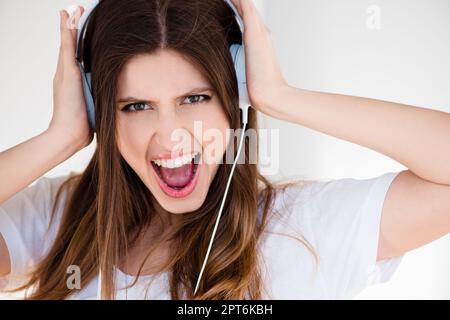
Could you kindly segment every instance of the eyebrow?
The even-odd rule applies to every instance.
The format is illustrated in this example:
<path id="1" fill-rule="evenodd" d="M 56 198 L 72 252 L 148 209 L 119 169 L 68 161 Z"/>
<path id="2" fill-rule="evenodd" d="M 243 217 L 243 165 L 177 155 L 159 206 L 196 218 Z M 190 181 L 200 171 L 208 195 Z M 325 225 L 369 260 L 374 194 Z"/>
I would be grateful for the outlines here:
<path id="1" fill-rule="evenodd" d="M 187 92 L 175 98 L 176 99 L 178 99 L 186 97 L 190 95 L 208 91 L 214 92 L 214 89 L 208 86 L 203 86 L 205 87 L 200 87 L 194 88 Z M 120 98 L 117 102 L 118 103 L 137 102 L 137 101 L 142 102 L 150 103 L 154 103 L 154 101 L 148 100 L 143 98 L 139 98 L 131 96 L 127 96 L 127 97 Z"/>

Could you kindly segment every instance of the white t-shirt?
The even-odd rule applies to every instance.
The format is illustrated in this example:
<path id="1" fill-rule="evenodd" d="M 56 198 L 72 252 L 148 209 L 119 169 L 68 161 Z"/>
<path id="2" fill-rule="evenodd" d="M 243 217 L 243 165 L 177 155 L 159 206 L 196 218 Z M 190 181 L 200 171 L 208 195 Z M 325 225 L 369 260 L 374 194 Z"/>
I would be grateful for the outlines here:
<path id="1" fill-rule="evenodd" d="M 267 294 L 263 293 L 264 299 L 344 299 L 351 298 L 367 286 L 388 281 L 396 270 L 403 256 L 376 262 L 379 232 L 382 209 L 386 193 L 391 183 L 399 172 L 390 172 L 370 179 L 357 179 L 349 178 L 324 181 L 314 181 L 305 185 L 295 185 L 276 195 L 274 208 L 282 213 L 282 219 L 271 219 L 266 231 L 259 246 L 264 263 L 262 268 Z M 0 232 L 4 238 L 10 253 L 12 267 L 10 275 L 3 278 L 3 286 L 19 281 L 25 272 L 29 272 L 38 261 L 46 254 L 55 238 L 62 211 L 62 204 L 58 208 L 56 218 L 47 233 L 53 200 L 58 187 L 67 177 L 62 176 L 55 178 L 42 177 L 33 185 L 21 191 L 0 206 Z M 122 289 L 133 282 L 134 277 L 117 270 L 117 299 L 170 299 L 167 273 L 140 277 L 136 285 L 126 290 Z M 96 299 L 98 278 L 96 277 L 86 286 L 71 295 L 69 299 Z M 296 236 L 299 234 L 309 242 L 319 257 L 319 263 L 316 268 L 314 257 L 302 243 L 285 234 Z M 67 198 L 64 192 L 63 201 Z"/>

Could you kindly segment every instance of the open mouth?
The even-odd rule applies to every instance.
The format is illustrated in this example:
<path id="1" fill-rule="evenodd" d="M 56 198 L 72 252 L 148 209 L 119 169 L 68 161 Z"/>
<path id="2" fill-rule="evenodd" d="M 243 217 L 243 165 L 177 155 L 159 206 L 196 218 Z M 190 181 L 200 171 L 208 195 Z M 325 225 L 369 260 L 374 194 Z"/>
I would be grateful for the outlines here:
<path id="1" fill-rule="evenodd" d="M 162 190 L 168 195 L 172 197 L 184 197 L 191 193 L 195 188 L 198 176 L 198 170 L 200 158 L 201 157 L 200 152 L 192 155 L 185 155 L 185 156 L 173 159 L 168 159 L 152 160 L 151 163 L 155 173 L 158 182 Z"/>

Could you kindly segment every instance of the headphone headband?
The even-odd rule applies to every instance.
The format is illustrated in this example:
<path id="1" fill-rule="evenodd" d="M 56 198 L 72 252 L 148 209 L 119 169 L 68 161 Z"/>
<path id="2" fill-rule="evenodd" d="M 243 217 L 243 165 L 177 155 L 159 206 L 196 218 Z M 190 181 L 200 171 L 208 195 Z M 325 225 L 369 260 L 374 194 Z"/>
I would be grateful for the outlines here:
<path id="1" fill-rule="evenodd" d="M 83 14 L 80 18 L 79 22 L 80 30 L 78 33 L 76 51 L 76 59 L 81 63 L 81 43 L 85 36 L 86 29 L 87 23 L 90 17 L 93 10 L 98 4 L 100 0 L 93 0 L 87 5 L 85 7 Z M 225 0 L 232 9 L 240 29 L 243 34 L 244 30 L 244 24 L 243 20 L 238 11 L 234 5 L 231 0 Z"/>

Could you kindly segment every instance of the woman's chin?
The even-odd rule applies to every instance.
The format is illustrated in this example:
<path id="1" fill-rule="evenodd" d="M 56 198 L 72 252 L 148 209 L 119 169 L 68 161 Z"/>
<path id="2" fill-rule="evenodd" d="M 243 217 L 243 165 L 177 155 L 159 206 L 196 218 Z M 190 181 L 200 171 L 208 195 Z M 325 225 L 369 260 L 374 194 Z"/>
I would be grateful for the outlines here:
<path id="1" fill-rule="evenodd" d="M 182 214 L 192 212 L 200 208 L 203 204 L 206 198 L 208 187 L 207 183 L 203 179 L 199 179 L 199 181 L 197 181 L 195 189 L 187 195 L 183 197 L 173 197 L 162 190 L 160 186 L 156 181 L 152 181 L 150 190 L 155 198 L 163 209 L 169 212 L 176 214 Z"/>
<path id="2" fill-rule="evenodd" d="M 196 210 L 200 208 L 204 202 L 205 198 L 191 194 L 191 195 L 181 199 L 179 198 L 175 199 L 171 198 L 164 194 L 156 196 L 155 197 L 162 208 L 171 213 L 176 214 L 183 214 L 191 212 Z"/>

